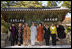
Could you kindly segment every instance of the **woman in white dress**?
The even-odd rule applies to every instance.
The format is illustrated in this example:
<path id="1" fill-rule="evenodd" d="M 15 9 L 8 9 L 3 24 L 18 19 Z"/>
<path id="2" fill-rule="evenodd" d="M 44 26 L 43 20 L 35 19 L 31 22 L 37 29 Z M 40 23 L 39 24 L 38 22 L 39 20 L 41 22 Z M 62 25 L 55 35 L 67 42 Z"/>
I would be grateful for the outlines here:
<path id="1" fill-rule="evenodd" d="M 30 28 L 31 32 L 31 45 L 35 45 L 35 40 L 37 33 L 36 25 L 35 27 L 33 22 Z"/>

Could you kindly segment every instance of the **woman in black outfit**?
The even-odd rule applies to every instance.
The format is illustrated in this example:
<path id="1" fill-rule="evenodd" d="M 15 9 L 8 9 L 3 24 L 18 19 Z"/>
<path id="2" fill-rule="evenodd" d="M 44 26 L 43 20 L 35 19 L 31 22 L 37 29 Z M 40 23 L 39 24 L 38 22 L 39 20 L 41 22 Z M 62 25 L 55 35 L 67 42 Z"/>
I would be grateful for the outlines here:
<path id="1" fill-rule="evenodd" d="M 17 38 L 19 39 L 17 39 L 19 47 L 20 46 L 21 46 L 22 43 L 23 45 L 23 33 L 22 29 L 23 31 L 22 24 L 20 22 L 18 28 L 18 33 Z"/>
<path id="2" fill-rule="evenodd" d="M 44 28 L 45 34 L 44 32 L 44 37 L 45 39 L 46 45 L 49 45 L 50 33 L 50 29 L 48 25 L 46 24 Z"/>
<path id="3" fill-rule="evenodd" d="M 60 38 L 60 43 L 63 44 L 64 43 L 63 40 L 66 36 L 65 32 L 64 31 L 65 29 L 63 25 L 62 26 L 60 22 L 58 26 L 57 24 L 57 31 L 59 40 Z"/>

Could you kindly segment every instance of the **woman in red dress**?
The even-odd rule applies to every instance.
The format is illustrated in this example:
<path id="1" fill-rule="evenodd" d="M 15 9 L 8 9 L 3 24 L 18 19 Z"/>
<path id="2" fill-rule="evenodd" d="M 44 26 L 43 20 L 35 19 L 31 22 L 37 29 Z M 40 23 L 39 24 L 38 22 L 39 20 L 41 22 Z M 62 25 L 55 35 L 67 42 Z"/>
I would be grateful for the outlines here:
<path id="1" fill-rule="evenodd" d="M 40 45 L 42 45 L 43 37 L 43 28 L 42 24 L 39 24 L 38 28 L 37 26 L 38 35 L 37 39 L 40 43 Z"/>

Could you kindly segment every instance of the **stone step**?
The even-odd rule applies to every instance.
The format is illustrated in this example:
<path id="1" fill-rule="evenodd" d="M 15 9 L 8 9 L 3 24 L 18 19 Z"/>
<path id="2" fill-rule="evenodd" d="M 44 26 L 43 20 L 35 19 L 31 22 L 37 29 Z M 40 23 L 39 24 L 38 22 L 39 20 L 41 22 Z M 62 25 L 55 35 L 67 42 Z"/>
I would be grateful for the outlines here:
<path id="1" fill-rule="evenodd" d="M 5 47 L 6 46 L 5 43 L 7 43 L 3 40 L 1 40 L 1 47 Z"/>
<path id="2" fill-rule="evenodd" d="M 16 45 L 14 46 L 8 46 L 3 48 L 71 48 L 71 45 L 61 45 L 51 46 L 53 45 L 48 46 L 42 45 L 44 46 L 32 46 L 28 45 L 30 46 L 25 46 L 21 45 L 21 46 Z"/>

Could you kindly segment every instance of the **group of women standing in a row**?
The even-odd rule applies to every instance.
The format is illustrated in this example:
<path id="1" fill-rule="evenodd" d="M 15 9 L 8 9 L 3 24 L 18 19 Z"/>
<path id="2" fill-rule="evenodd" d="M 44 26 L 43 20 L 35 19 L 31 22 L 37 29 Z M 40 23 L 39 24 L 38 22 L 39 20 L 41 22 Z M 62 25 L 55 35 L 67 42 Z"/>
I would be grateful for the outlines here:
<path id="1" fill-rule="evenodd" d="M 65 37 L 63 33 L 64 33 L 64 27 L 61 24 L 56 27 L 53 23 L 51 26 L 48 26 L 47 24 L 43 26 L 41 23 L 36 27 L 34 23 L 31 24 L 31 27 L 28 26 L 28 24 L 26 22 L 23 27 L 21 23 L 19 23 L 19 25 L 18 25 L 18 29 L 16 29 L 15 25 L 13 23 L 9 30 L 10 30 L 11 34 L 10 35 L 11 38 L 10 39 L 11 39 L 11 45 L 18 44 L 18 45 L 24 44 L 24 45 L 29 45 L 29 43 L 31 41 L 31 45 L 35 45 L 35 40 L 37 39 L 37 41 L 39 41 L 40 45 L 42 45 L 42 43 L 45 38 L 46 45 L 49 45 L 50 35 L 52 37 L 52 45 L 56 45 L 56 38 L 58 34 L 59 39 L 63 39 Z M 64 36 L 64 37 L 63 37 Z M 31 40 L 30 39 L 31 39 Z M 30 41 L 29 40 L 30 40 Z"/>

